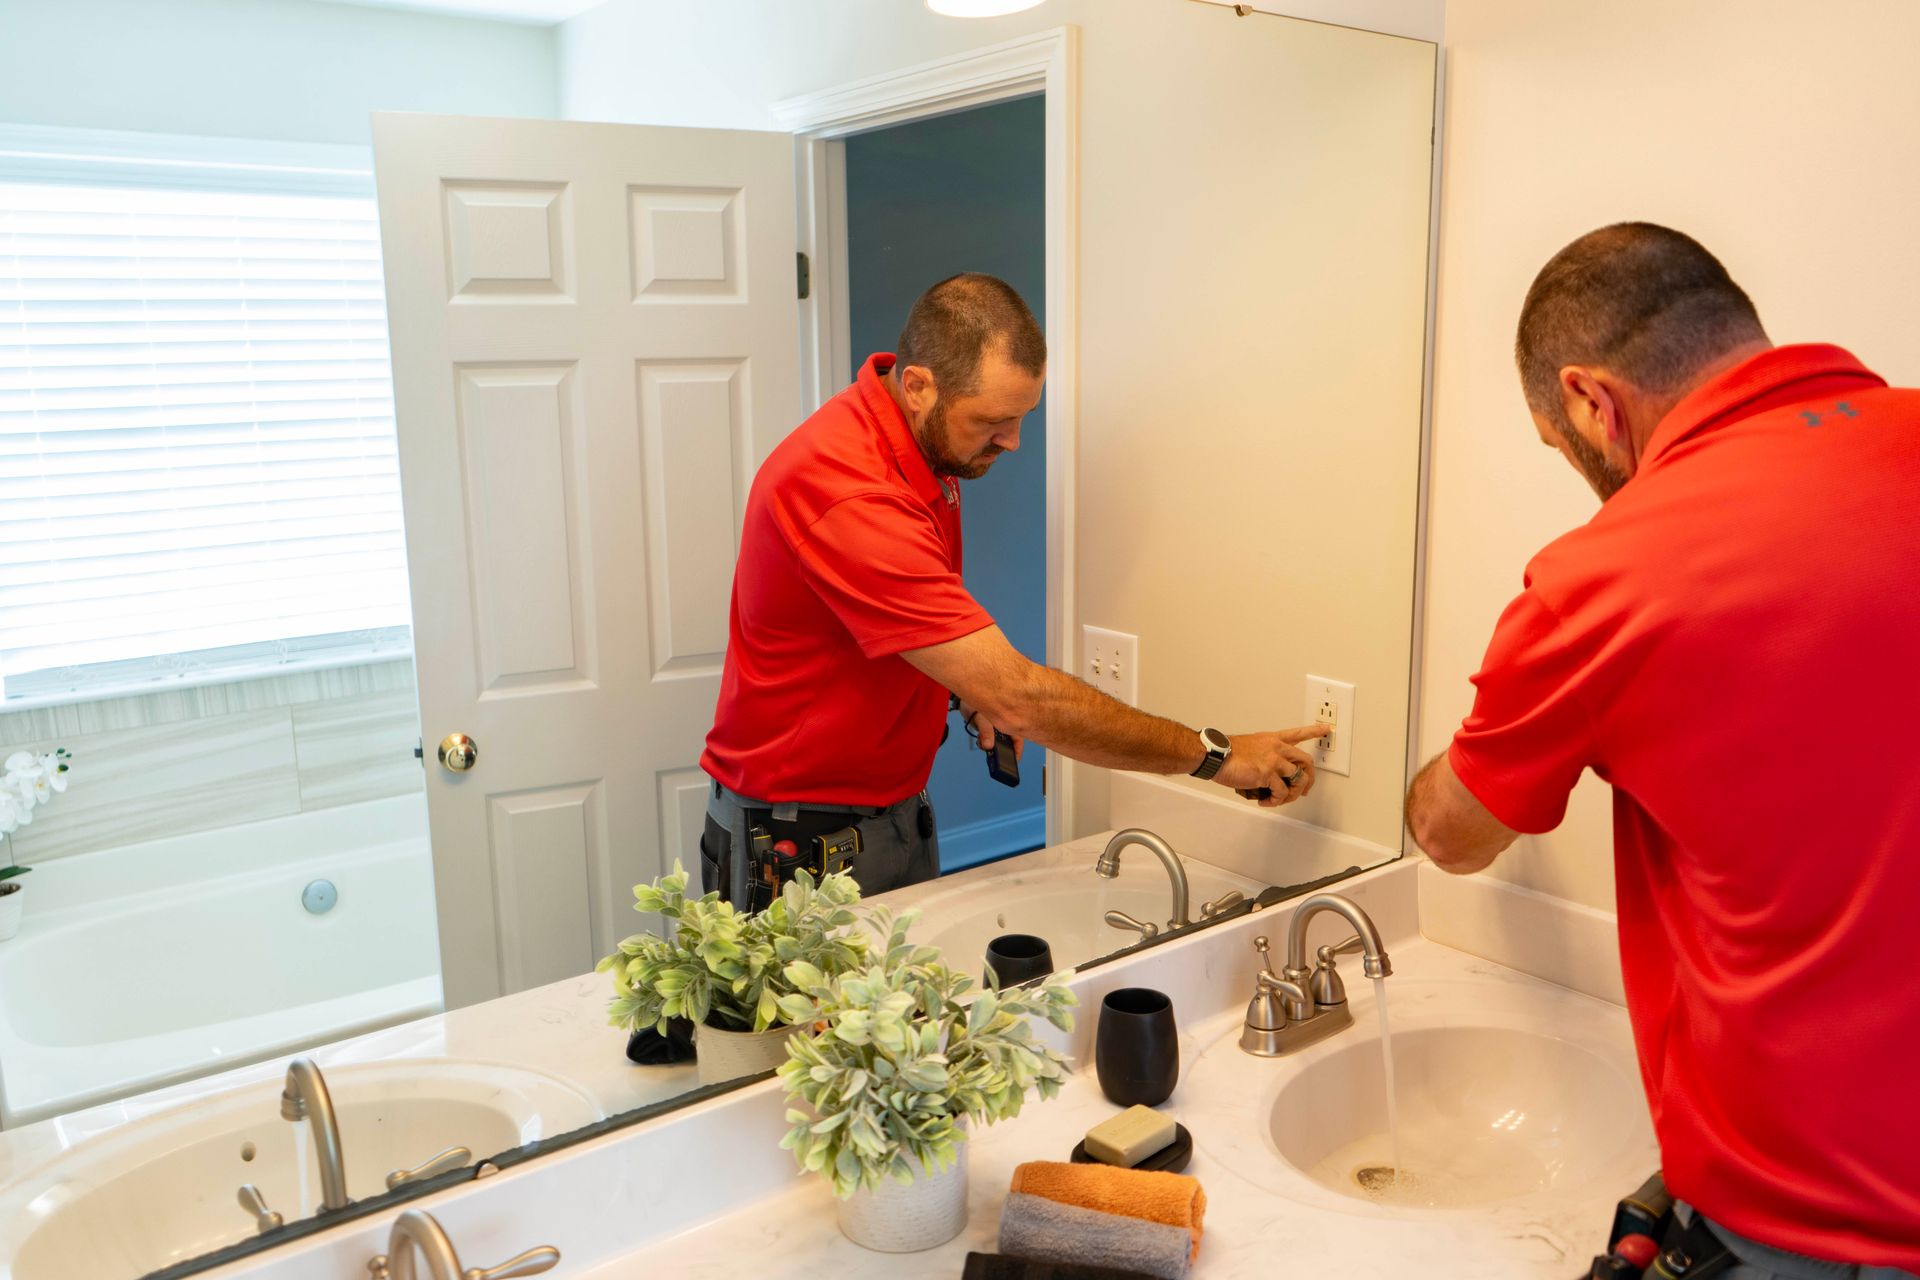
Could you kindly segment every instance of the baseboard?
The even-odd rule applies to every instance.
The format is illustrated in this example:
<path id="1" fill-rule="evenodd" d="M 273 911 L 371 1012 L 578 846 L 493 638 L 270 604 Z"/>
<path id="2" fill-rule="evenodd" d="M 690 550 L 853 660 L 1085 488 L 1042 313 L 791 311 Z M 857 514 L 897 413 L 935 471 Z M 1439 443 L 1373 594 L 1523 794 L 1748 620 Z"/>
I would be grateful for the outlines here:
<path id="1" fill-rule="evenodd" d="M 1016 853 L 1029 851 L 1045 845 L 1045 806 L 1034 806 L 1001 816 L 951 827 L 942 826 L 939 831 L 940 862 L 942 874 L 964 869 Z"/>
<path id="2" fill-rule="evenodd" d="M 1418 868 L 1420 932 L 1428 939 L 1618 1005 L 1625 1004 L 1615 915 L 1483 875 L 1451 875 L 1423 859 Z"/>

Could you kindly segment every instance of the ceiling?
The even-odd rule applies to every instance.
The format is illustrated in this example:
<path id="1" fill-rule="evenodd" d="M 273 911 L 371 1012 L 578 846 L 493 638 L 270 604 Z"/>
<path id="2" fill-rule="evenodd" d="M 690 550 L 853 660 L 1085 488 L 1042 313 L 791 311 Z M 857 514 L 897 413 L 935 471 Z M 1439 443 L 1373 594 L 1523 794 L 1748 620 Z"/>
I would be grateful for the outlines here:
<path id="1" fill-rule="evenodd" d="M 554 25 L 600 5 L 604 0 L 330 0 L 335 3 L 436 13 L 446 16 L 478 18 L 538 25 Z"/>

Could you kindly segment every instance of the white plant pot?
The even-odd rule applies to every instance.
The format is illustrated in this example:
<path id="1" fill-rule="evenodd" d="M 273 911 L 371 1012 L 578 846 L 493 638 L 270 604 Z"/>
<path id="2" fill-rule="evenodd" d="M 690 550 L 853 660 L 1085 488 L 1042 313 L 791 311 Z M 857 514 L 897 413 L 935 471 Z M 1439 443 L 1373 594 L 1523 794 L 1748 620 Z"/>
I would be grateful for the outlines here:
<path id="1" fill-rule="evenodd" d="M 695 1028 L 694 1039 L 698 1082 L 702 1085 L 718 1084 L 767 1071 L 776 1067 L 786 1060 L 788 1039 L 799 1028 L 783 1025 L 761 1032 L 734 1031 L 702 1025 Z"/>
<path id="2" fill-rule="evenodd" d="M 0 942 L 13 938 L 19 930 L 22 918 L 24 894 L 24 886 L 17 881 L 7 881 L 0 884 L 10 883 L 18 886 L 11 892 L 0 896 Z"/>
<path id="3" fill-rule="evenodd" d="M 910 1253 L 934 1248 L 958 1236 L 967 1223 L 968 1180 L 968 1141 L 959 1142 L 954 1165 L 933 1175 L 921 1171 L 911 1184 L 904 1185 L 888 1180 L 875 1189 L 861 1189 L 849 1198 L 838 1202 L 838 1224 L 843 1234 L 854 1243 L 870 1250 L 892 1253 Z"/>

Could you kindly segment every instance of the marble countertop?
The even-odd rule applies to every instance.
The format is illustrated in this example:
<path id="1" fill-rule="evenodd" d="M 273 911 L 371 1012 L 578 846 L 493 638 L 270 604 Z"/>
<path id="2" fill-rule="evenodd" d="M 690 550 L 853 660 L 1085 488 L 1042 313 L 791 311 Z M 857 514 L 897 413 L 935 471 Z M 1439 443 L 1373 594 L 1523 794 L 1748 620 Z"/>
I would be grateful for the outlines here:
<path id="1" fill-rule="evenodd" d="M 1334 1274 L 1350 1280 L 1408 1276 L 1414 1259 L 1425 1278 L 1537 1277 L 1564 1280 L 1601 1248 L 1615 1201 L 1654 1166 L 1651 1141 L 1625 1152 L 1625 1163 L 1641 1170 L 1616 1186 L 1609 1180 L 1581 1195 L 1451 1210 L 1392 1210 L 1326 1191 L 1287 1197 L 1228 1168 L 1227 1147 L 1261 1142 L 1229 1100 L 1197 1095 L 1193 1067 L 1204 1050 L 1238 1034 L 1241 1014 L 1231 1011 L 1211 1018 L 1182 1034 L 1183 1082 L 1165 1106 L 1194 1132 L 1196 1151 L 1186 1172 L 1202 1181 L 1208 1197 L 1203 1247 L 1191 1274 L 1199 1279 Z M 820 1179 L 801 1178 L 781 1193 L 581 1272 L 583 1280 L 633 1280 L 664 1275 L 689 1280 L 830 1275 L 846 1279 L 960 1275 L 967 1251 L 996 1249 L 999 1212 L 1015 1165 L 1028 1160 L 1063 1160 L 1088 1128 L 1118 1110 L 1101 1095 L 1090 1067 L 1082 1067 L 1052 1103 L 1031 1103 L 1019 1118 L 982 1130 L 970 1141 L 969 1223 L 960 1236 L 935 1250 L 909 1255 L 881 1254 L 856 1246 L 837 1231 L 834 1200 Z M 1572 1003 L 1605 1039 L 1629 1044 L 1623 1010 L 1432 943 L 1414 942 L 1395 948 L 1395 971 L 1428 982 L 1512 985 L 1550 1013 Z M 1245 1059 L 1239 1080 L 1299 1070 L 1295 1061 Z M 1365 1026 L 1372 1019 L 1370 992 L 1354 991 L 1356 1018 Z"/>

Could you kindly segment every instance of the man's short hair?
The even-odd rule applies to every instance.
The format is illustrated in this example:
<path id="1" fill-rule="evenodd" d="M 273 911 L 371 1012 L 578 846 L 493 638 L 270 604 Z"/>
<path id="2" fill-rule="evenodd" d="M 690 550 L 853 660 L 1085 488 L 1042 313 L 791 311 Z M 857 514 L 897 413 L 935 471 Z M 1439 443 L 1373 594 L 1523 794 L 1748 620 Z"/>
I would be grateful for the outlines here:
<path id="1" fill-rule="evenodd" d="M 965 272 L 939 282 L 922 294 L 912 307 L 896 347 L 897 368 L 916 364 L 931 369 L 939 393 L 944 396 L 967 396 L 978 391 L 982 359 L 989 348 L 1000 344 L 1010 362 L 1032 376 L 1043 373 L 1047 358 L 1046 340 L 1029 307 L 1013 288 L 995 276 Z"/>
<path id="2" fill-rule="evenodd" d="M 1710 252 L 1684 233 L 1646 222 L 1619 223 L 1586 234 L 1559 251 L 1539 272 L 1527 294 L 1518 325 L 1516 356 L 1529 408 L 1566 427 L 1558 371 L 1569 365 L 1597 366 L 1613 371 L 1647 393 L 1662 394 L 1685 388 L 1701 370 L 1728 351 L 1766 336 L 1751 300 Z"/>

